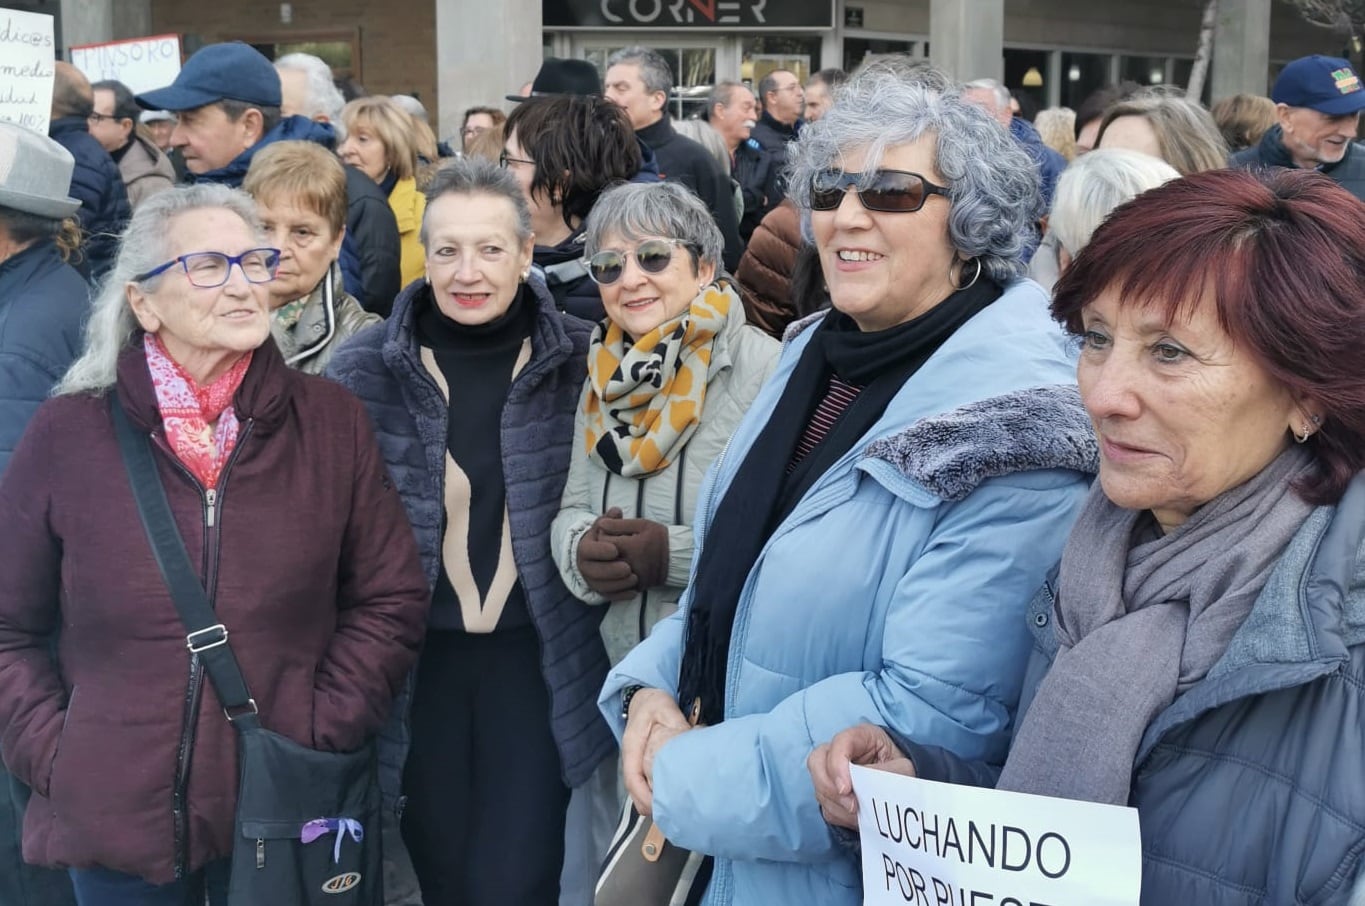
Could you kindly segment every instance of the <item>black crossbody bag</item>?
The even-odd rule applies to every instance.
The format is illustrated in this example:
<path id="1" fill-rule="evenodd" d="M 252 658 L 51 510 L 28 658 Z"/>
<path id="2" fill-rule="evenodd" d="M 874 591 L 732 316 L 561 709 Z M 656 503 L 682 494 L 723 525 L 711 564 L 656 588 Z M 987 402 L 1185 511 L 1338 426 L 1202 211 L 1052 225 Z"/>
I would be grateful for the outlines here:
<path id="1" fill-rule="evenodd" d="M 151 548 L 187 633 L 186 646 L 200 657 L 229 722 L 238 731 L 240 772 L 228 906 L 383 906 L 380 820 L 382 807 L 374 742 L 355 752 L 334 754 L 305 747 L 264 728 L 228 640 L 229 630 L 219 620 L 192 565 L 172 515 L 148 438 L 134 428 L 116 397 L 111 397 L 112 415 L 123 461 Z"/>

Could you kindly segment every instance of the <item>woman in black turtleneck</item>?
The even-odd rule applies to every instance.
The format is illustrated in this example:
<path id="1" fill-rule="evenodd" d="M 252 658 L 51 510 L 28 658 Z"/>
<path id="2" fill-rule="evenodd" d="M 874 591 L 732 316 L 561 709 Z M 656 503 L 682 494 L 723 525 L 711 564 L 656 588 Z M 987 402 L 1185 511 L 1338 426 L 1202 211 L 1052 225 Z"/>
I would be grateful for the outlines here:
<path id="1" fill-rule="evenodd" d="M 413 523 L 433 592 L 428 636 L 409 699 L 400 700 L 382 765 L 386 791 L 406 800 L 401 829 L 427 906 L 497 903 L 556 905 L 569 791 L 613 751 L 610 735 L 593 704 L 606 670 L 606 656 L 597 628 L 601 616 L 568 593 L 550 556 L 549 531 L 566 479 L 577 399 L 585 378 L 590 324 L 559 312 L 540 278 L 531 275 L 532 233 L 526 200 L 511 173 L 480 159 L 464 159 L 443 167 L 429 188 L 422 230 L 426 277 L 401 293 L 387 322 L 361 334 L 337 353 L 328 372 L 355 392 L 369 407 L 389 469 Z M 402 890 L 404 877 L 389 877 L 389 891 Z"/>

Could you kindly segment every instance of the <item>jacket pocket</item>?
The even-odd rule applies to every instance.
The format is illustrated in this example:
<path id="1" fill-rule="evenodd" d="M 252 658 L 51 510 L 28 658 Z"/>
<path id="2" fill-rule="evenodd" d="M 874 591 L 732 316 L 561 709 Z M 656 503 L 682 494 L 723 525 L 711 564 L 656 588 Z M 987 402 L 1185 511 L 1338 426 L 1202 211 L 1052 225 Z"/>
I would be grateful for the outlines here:
<path id="1" fill-rule="evenodd" d="M 50 798 L 53 779 L 56 775 L 58 763 L 62 750 L 62 744 L 67 732 L 76 700 L 78 687 L 73 686 L 63 713 L 63 720 L 51 758 L 47 766 L 46 776 L 33 778 L 33 791 L 46 798 Z"/>

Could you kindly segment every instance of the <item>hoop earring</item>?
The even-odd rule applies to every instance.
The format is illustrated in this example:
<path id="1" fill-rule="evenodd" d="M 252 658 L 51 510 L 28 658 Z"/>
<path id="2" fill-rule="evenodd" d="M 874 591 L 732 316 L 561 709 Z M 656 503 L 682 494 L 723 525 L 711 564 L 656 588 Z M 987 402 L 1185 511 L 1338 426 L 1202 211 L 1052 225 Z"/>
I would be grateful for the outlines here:
<path id="1" fill-rule="evenodd" d="M 1294 433 L 1295 439 L 1298 444 L 1303 444 L 1307 442 L 1312 435 L 1313 431 L 1310 425 L 1306 424 L 1303 427 L 1303 434 L 1301 435 L 1296 432 Z"/>
<path id="2" fill-rule="evenodd" d="M 965 261 L 963 265 L 958 277 L 957 286 L 958 291 L 969 289 L 974 286 L 981 276 L 983 270 L 983 266 L 979 257 L 970 260 L 976 264 L 976 269 L 973 276 L 970 281 L 965 284 L 960 283 L 962 274 L 965 270 Z"/>

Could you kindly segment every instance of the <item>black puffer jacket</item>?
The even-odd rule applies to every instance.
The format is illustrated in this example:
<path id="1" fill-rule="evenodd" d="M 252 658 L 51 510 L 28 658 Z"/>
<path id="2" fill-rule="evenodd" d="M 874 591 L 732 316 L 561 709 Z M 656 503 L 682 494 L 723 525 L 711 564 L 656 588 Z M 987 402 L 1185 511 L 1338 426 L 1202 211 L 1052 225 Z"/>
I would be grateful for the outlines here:
<path id="1" fill-rule="evenodd" d="M 118 167 L 109 154 L 89 132 L 87 119 L 82 116 L 68 116 L 53 120 L 49 128 L 49 136 L 71 152 L 75 160 L 70 191 L 71 196 L 82 202 L 77 214 L 80 225 L 86 236 L 83 248 L 84 256 L 77 266 L 85 276 L 98 280 L 113 266 L 119 239 L 131 215 L 131 205 Z"/>
<path id="2" fill-rule="evenodd" d="M 739 144 L 733 156 L 732 178 L 740 185 L 743 199 L 744 211 L 739 226 L 740 236 L 747 245 L 759 224 L 784 198 L 784 188 L 781 178 L 781 172 L 773 155 L 763 150 L 756 140 L 751 138 Z"/>
<path id="3" fill-rule="evenodd" d="M 605 314 L 598 287 L 590 278 L 583 260 L 585 233 L 581 227 L 555 246 L 535 246 L 533 253 L 533 268 L 544 280 L 559 310 L 593 323 L 601 322 Z"/>

